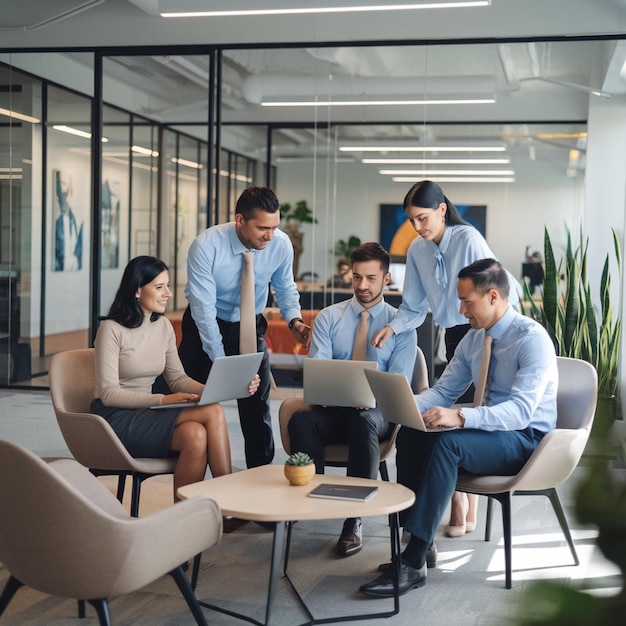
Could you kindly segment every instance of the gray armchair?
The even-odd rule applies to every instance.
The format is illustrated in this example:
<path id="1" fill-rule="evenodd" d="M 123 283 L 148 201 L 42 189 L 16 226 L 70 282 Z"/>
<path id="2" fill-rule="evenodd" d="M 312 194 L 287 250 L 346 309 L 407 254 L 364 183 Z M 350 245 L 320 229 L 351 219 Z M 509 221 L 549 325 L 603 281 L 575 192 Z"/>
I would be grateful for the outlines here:
<path id="1" fill-rule="evenodd" d="M 0 597 L 0 616 L 20 586 L 26 585 L 45 593 L 86 601 L 95 607 L 101 625 L 111 624 L 107 599 L 136 591 L 167 573 L 172 575 L 199 625 L 207 623 L 180 564 L 220 541 L 222 533 L 222 518 L 218 505 L 208 497 L 194 497 L 142 518 L 132 518 L 110 492 L 85 468 L 74 460 L 66 459 L 46 463 L 28 450 L 0 439 L 0 500 L 8 505 L 0 507 L 0 560 L 10 572 L 10 577 Z"/>
<path id="2" fill-rule="evenodd" d="M 485 540 L 490 540 L 492 499 L 497 499 L 501 503 L 505 552 L 505 585 L 508 590 L 512 585 L 512 532 L 511 495 L 546 495 L 550 500 L 576 565 L 579 561 L 569 527 L 557 494 L 556 488 L 567 480 L 578 464 L 587 443 L 594 417 L 597 399 L 597 376 L 594 367 L 585 361 L 564 357 L 557 357 L 559 380 L 557 395 L 557 428 L 545 435 L 541 442 L 519 473 L 513 476 L 491 476 L 459 475 L 456 488 L 460 491 L 489 496 Z"/>

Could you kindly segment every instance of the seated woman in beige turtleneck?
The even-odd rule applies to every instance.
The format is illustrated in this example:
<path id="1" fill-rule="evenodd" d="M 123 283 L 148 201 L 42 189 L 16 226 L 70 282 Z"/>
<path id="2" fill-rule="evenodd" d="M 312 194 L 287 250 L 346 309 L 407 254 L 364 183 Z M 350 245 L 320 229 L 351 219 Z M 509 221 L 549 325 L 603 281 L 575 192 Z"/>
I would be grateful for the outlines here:
<path id="1" fill-rule="evenodd" d="M 100 327 L 95 340 L 96 387 L 92 410 L 108 422 L 131 454 L 136 457 L 165 457 L 179 454 L 174 474 L 174 500 L 178 487 L 205 479 L 207 462 L 213 477 L 232 473 L 229 439 L 223 408 L 219 404 L 155 410 L 150 406 L 199 401 L 204 386 L 186 375 L 178 356 L 174 330 L 169 320 L 163 316 L 170 295 L 168 268 L 160 259 L 149 256 L 140 256 L 131 260 L 126 267 L 118 290 L 107 317 Z M 152 385 L 161 373 L 172 392 L 168 394 L 152 393 Z M 252 395 L 259 386 L 258 374 L 250 384 L 249 390 Z"/>

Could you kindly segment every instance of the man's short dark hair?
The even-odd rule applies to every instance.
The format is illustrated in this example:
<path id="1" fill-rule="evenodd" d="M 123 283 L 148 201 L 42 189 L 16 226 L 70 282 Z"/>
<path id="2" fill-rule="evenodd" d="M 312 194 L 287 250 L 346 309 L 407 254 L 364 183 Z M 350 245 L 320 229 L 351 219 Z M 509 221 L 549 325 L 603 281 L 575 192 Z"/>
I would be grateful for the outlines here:
<path id="1" fill-rule="evenodd" d="M 261 187 L 251 186 L 244 190 L 237 200 L 235 212 L 241 214 L 246 219 L 252 218 L 255 210 L 261 210 L 271 214 L 276 213 L 279 209 L 279 202 L 273 190 L 267 187 Z"/>
<path id="2" fill-rule="evenodd" d="M 510 285 L 507 273 L 500 262 L 492 258 L 486 258 L 474 262 L 460 270 L 458 274 L 458 279 L 468 278 L 472 280 L 476 291 L 483 295 L 491 289 L 496 289 L 504 299 L 508 298 L 510 290 Z"/>
<path id="3" fill-rule="evenodd" d="M 355 262 L 375 261 L 379 261 L 382 269 L 385 274 L 389 271 L 390 259 L 389 253 L 377 242 L 366 242 L 355 249 L 352 253 L 350 258 L 353 266 Z"/>

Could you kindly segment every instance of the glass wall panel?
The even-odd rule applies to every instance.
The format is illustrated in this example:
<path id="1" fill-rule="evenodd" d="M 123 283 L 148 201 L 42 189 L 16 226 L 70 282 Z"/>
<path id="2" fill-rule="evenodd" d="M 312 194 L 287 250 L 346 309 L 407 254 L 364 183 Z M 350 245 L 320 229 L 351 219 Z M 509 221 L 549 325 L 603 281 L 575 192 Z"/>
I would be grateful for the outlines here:
<path id="1" fill-rule="evenodd" d="M 101 223 L 100 238 L 101 249 L 100 298 L 100 315 L 106 315 L 112 303 L 126 265 L 129 259 L 129 209 L 131 182 L 130 176 L 131 170 L 130 115 L 108 106 L 103 106 L 103 134 L 102 157 Z"/>
<path id="2" fill-rule="evenodd" d="M 142 121 L 133 124 L 133 144 L 131 148 L 132 180 L 132 196 L 131 201 L 132 211 L 130 215 L 130 258 L 140 255 L 157 255 L 158 199 L 159 156 L 158 131 L 158 126 Z"/>
<path id="3" fill-rule="evenodd" d="M 38 363 L 31 360 L 38 350 L 39 299 L 37 293 L 40 287 L 41 245 L 41 121 L 42 117 L 40 81 L 27 76 L 9 66 L 0 66 L 0 385 L 29 382 L 33 371 L 38 371 Z"/>
<path id="4" fill-rule="evenodd" d="M 401 206 L 404 195 L 415 181 L 426 178 L 438 180 L 453 204 L 484 207 L 486 239 L 500 259 L 520 279 L 526 248 L 541 250 L 544 226 L 561 230 L 563 223 L 575 223 L 582 218 L 587 115 L 590 89 L 584 86 L 601 84 L 600 63 L 611 53 L 612 45 L 604 41 L 492 44 L 369 46 L 258 50 L 226 50 L 224 54 L 222 113 L 230 137 L 247 138 L 254 149 L 246 152 L 263 159 L 264 144 L 259 137 L 261 122 L 271 126 L 272 165 L 276 167 L 276 191 L 281 202 L 293 205 L 304 200 L 313 211 L 318 224 L 297 224 L 302 247 L 298 271 L 325 282 L 334 273 L 336 244 L 354 239 L 379 241 L 385 236 L 386 206 Z M 577 60 L 577 76 L 563 74 L 573 58 Z M 570 89 L 566 104 L 553 96 L 561 89 Z M 242 95 L 234 107 L 231 95 L 237 90 Z M 546 200 L 551 208 L 547 214 L 544 208 Z"/>
<path id="5" fill-rule="evenodd" d="M 201 171 L 205 167 L 201 162 L 200 146 L 199 142 L 184 135 L 179 135 L 177 155 L 172 161 L 169 167 L 175 172 L 177 180 L 175 202 L 175 214 L 171 215 L 174 220 L 173 229 L 173 262 L 170 266 L 170 270 L 174 275 L 175 290 L 174 307 L 179 309 L 186 307 L 186 300 L 184 296 L 184 290 L 187 280 L 187 272 L 186 265 L 188 249 L 196 235 L 199 219 Z"/>
<path id="6" fill-rule="evenodd" d="M 48 90 L 47 143 L 46 200 L 45 256 L 43 264 L 45 273 L 45 352 L 50 355 L 60 350 L 89 345 L 91 234 L 91 106 L 89 99 L 57 87 L 50 86 Z"/>

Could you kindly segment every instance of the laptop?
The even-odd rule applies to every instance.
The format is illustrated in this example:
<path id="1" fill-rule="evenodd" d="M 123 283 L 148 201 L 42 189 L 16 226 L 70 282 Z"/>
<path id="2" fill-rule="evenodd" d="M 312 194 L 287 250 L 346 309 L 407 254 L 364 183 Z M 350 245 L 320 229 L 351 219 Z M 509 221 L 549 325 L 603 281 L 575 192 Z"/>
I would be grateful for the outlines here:
<path id="1" fill-rule="evenodd" d="M 367 370 L 364 373 L 376 399 L 377 405 L 386 421 L 416 429 L 425 432 L 439 432 L 456 429 L 456 427 L 432 428 L 427 427 L 420 411 L 415 401 L 414 393 L 406 377 L 400 374 Z"/>
<path id="2" fill-rule="evenodd" d="M 305 403 L 329 406 L 371 408 L 376 406 L 374 395 L 364 375 L 364 370 L 377 370 L 377 363 L 372 361 L 362 361 L 308 358 L 303 361 L 303 386 Z"/>
<path id="3" fill-rule="evenodd" d="M 250 382 L 259 369 L 263 356 L 263 352 L 257 353 L 219 357 L 214 360 L 205 385 L 204 390 L 198 402 L 187 402 L 152 406 L 151 409 L 180 408 L 185 408 L 240 398 L 249 397 L 248 389 Z"/>

